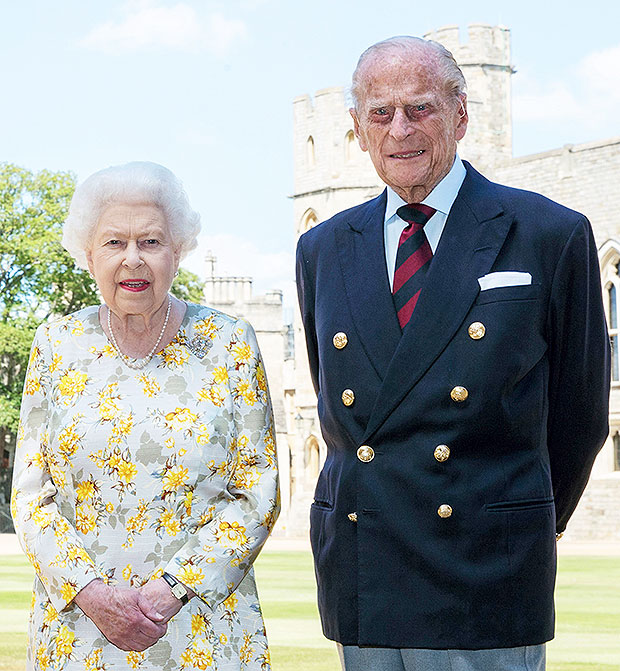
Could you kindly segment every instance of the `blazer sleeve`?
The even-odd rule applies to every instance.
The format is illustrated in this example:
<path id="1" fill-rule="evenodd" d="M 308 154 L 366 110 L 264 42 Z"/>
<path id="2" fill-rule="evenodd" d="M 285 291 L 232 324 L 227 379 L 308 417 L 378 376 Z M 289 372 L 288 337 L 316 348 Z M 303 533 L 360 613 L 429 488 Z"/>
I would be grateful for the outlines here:
<path id="1" fill-rule="evenodd" d="M 46 590 L 55 610 L 62 611 L 79 591 L 96 577 L 106 579 L 84 547 L 73 525 L 63 513 L 56 501 L 57 493 L 68 485 L 63 471 L 48 453 L 50 406 L 50 370 L 54 364 L 47 326 L 43 325 L 37 329 L 30 356 L 23 393 L 15 457 L 11 509 L 16 532 L 21 545 Z"/>
<path id="2" fill-rule="evenodd" d="M 319 369 L 317 337 L 315 323 L 315 291 L 314 272 L 304 252 L 304 239 L 302 235 L 297 243 L 296 264 L 296 280 L 300 312 L 304 330 L 311 376 L 315 392 L 319 394 Z"/>
<path id="3" fill-rule="evenodd" d="M 583 217 L 572 232 L 562 251 L 553 279 L 548 314 L 548 326 L 550 349 L 548 444 L 556 510 L 556 531 L 563 532 L 586 486 L 596 456 L 608 435 L 608 415 L 610 376 L 610 349 L 603 306 L 597 250 L 589 223 Z"/>
<path id="4" fill-rule="evenodd" d="M 163 570 L 171 574 L 191 589 L 212 608 L 222 602 L 233 592 L 250 569 L 266 540 L 279 514 L 280 504 L 274 421 L 265 372 L 254 330 L 246 321 L 238 320 L 233 327 L 228 346 L 228 383 L 233 405 L 232 421 L 232 439 L 229 444 L 229 458 L 225 464 L 213 464 L 213 468 L 226 469 L 229 474 L 227 486 L 205 519 L 198 520 L 196 529 Z"/>

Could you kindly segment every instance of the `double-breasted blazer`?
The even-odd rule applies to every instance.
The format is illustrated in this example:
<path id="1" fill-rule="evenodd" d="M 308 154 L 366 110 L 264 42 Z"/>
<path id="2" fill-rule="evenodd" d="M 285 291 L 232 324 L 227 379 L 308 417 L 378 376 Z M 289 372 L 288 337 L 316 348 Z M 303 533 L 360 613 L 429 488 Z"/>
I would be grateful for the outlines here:
<path id="1" fill-rule="evenodd" d="M 401 332 L 391 295 L 384 254 L 383 229 L 386 194 L 339 214 L 300 236 L 297 253 L 297 280 L 311 373 L 318 397 L 318 411 L 328 452 L 311 509 L 311 538 L 317 575 L 319 606 L 325 635 L 346 645 L 478 649 L 538 644 L 553 638 L 557 532 L 563 531 L 586 485 L 593 462 L 608 432 L 609 353 L 596 248 L 587 218 L 541 196 L 491 183 L 466 163 L 467 174 L 448 217 L 411 321 Z M 501 270 L 531 274 L 531 283 L 482 289 L 479 278 Z"/>

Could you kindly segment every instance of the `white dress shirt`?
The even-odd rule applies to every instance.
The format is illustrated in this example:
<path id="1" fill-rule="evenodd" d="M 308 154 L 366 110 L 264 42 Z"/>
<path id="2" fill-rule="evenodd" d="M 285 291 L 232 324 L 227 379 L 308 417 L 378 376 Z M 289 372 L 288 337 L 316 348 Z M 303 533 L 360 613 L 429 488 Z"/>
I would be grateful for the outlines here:
<path id="1" fill-rule="evenodd" d="M 466 170 L 460 158 L 456 155 L 453 165 L 449 173 L 442 179 L 422 202 L 422 203 L 437 210 L 423 227 L 432 251 L 434 254 L 438 244 L 448 215 L 466 175 Z M 390 285 L 392 289 L 398 245 L 401 233 L 408 224 L 396 214 L 397 209 L 407 203 L 388 186 L 387 191 L 387 202 L 384 221 L 384 242 L 386 261 Z"/>

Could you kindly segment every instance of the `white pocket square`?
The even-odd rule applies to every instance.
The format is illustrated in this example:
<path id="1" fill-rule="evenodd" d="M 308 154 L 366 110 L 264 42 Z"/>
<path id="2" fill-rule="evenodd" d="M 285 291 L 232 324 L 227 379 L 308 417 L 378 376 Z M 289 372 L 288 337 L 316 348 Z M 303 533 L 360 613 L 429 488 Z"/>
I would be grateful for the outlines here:
<path id="1" fill-rule="evenodd" d="M 530 273 L 518 271 L 501 271 L 488 274 L 477 279 L 479 283 L 482 291 L 494 288 L 502 287 L 526 285 L 531 285 L 532 281 L 532 277 Z"/>

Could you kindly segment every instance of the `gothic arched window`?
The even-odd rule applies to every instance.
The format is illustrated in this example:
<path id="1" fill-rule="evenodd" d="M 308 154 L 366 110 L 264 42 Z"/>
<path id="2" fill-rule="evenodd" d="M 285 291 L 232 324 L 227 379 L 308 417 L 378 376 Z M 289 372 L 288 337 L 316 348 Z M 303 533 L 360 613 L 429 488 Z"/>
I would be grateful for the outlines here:
<path id="1" fill-rule="evenodd" d="M 349 130 L 346 134 L 344 143 L 345 157 L 345 162 L 350 162 L 353 158 L 356 147 L 356 139 L 353 131 Z"/>
<path id="2" fill-rule="evenodd" d="M 302 217 L 301 222 L 300 229 L 300 233 L 303 233 L 310 229 L 318 223 L 318 218 L 314 210 L 310 208 L 306 211 Z"/>
<path id="3" fill-rule="evenodd" d="M 310 167 L 314 167 L 315 163 L 315 147 L 313 137 L 309 136 L 306 143 L 307 165 Z"/>
<path id="4" fill-rule="evenodd" d="M 612 350 L 611 371 L 612 380 L 616 382 L 620 380 L 619 359 L 620 354 L 619 347 L 618 316 L 618 311 L 617 288 L 616 283 L 612 281 L 606 286 L 608 306 L 609 332 Z"/>

